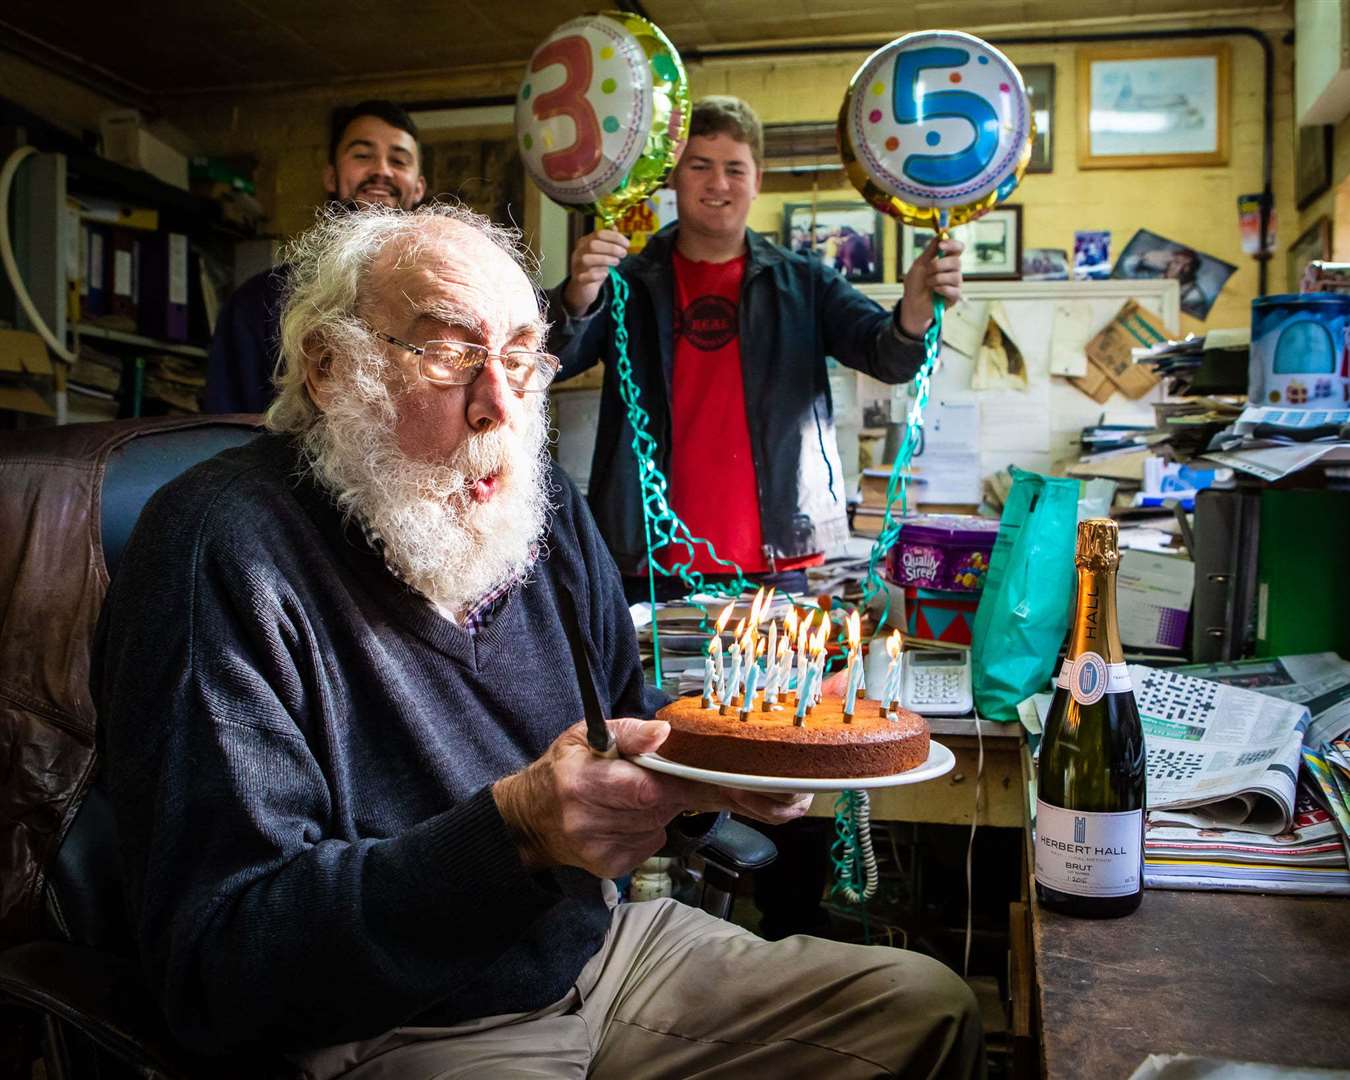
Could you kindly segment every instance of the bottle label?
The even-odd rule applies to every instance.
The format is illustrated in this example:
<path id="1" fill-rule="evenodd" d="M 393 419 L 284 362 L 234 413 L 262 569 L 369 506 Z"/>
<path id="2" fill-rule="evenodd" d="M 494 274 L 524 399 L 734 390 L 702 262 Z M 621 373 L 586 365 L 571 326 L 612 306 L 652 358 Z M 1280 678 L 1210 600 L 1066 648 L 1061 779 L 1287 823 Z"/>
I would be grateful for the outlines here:
<path id="1" fill-rule="evenodd" d="M 1035 877 L 1043 885 L 1062 892 L 1089 897 L 1112 897 L 1132 894 L 1140 889 L 1142 827 L 1142 810 L 1108 813 L 1068 810 L 1037 799 Z"/>
<path id="2" fill-rule="evenodd" d="M 1057 681 L 1059 687 L 1068 690 L 1075 701 L 1082 705 L 1093 705 L 1106 694 L 1124 693 L 1133 690 L 1127 664 L 1107 664 L 1101 655 L 1094 652 L 1086 652 L 1071 661 L 1066 658 L 1061 667 Z"/>

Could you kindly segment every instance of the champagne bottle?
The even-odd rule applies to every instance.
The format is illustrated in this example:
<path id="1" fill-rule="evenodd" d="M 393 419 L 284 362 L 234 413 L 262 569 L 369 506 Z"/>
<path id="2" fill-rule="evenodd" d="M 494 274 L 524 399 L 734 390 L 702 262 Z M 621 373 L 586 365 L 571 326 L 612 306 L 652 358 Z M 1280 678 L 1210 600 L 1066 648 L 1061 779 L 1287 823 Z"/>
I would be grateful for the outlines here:
<path id="1" fill-rule="evenodd" d="M 1078 579 L 1076 608 L 1068 652 L 1060 673 L 1039 751 L 1035 867 L 1037 898 L 1043 906 L 1072 916 L 1115 917 L 1135 911 L 1142 897 L 1146 745 L 1119 636 L 1116 612 L 1116 574 L 1119 560 L 1117 525 L 1111 519 L 1088 519 L 1079 524 L 1075 560 Z"/>

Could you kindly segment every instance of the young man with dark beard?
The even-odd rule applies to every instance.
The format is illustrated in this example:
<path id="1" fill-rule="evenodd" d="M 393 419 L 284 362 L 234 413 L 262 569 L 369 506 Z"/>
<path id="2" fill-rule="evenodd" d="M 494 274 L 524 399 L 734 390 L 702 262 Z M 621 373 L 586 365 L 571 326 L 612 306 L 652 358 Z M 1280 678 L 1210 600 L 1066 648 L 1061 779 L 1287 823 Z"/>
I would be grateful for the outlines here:
<path id="1" fill-rule="evenodd" d="M 374 99 L 336 109 L 331 117 L 328 156 L 322 179 L 329 206 L 353 210 L 382 206 L 410 209 L 420 204 L 426 192 L 417 127 L 408 112 L 394 102 Z M 214 413 L 248 413 L 265 411 L 274 396 L 273 378 L 279 353 L 280 312 L 289 269 L 284 263 L 254 275 L 235 290 L 218 315 L 209 355 L 204 411 Z"/>
<path id="2" fill-rule="evenodd" d="M 983 1074 L 980 1027 L 973 995 L 948 968 L 918 955 L 804 938 L 773 944 L 672 900 L 618 905 L 612 881 L 663 846 L 677 818 L 694 837 L 724 808 L 776 823 L 801 815 L 809 799 L 734 791 L 692 783 L 591 754 L 585 738 L 582 698 L 564 619 L 573 618 L 621 754 L 658 748 L 668 725 L 648 719 L 662 699 L 644 686 L 635 636 L 615 568 L 576 490 L 546 458 L 543 394 L 557 361 L 539 351 L 546 331 L 512 237 L 464 209 L 331 215 L 297 243 L 282 333 L 283 372 L 265 436 L 194 468 L 151 499 L 125 553 L 100 624 L 93 679 L 132 918 L 144 967 L 175 1033 L 198 1051 L 282 1049 L 306 1077 L 685 1076 L 702 1073 L 854 1076 Z"/>

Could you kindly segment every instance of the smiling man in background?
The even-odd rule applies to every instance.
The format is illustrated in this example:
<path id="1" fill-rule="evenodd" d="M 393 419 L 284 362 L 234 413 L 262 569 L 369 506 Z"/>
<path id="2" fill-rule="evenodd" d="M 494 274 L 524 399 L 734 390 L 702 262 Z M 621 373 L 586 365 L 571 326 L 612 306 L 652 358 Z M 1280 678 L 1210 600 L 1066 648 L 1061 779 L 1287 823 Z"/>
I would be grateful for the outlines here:
<path id="1" fill-rule="evenodd" d="M 374 205 L 409 210 L 421 203 L 426 191 L 416 125 L 404 109 L 387 100 L 369 100 L 335 110 L 331 121 L 328 160 L 322 177 L 329 204 L 355 210 Z M 264 412 L 274 396 L 273 376 L 278 356 L 280 308 L 289 270 L 284 264 L 259 273 L 237 288 L 219 313 L 209 355 L 204 411 L 212 413 Z"/>

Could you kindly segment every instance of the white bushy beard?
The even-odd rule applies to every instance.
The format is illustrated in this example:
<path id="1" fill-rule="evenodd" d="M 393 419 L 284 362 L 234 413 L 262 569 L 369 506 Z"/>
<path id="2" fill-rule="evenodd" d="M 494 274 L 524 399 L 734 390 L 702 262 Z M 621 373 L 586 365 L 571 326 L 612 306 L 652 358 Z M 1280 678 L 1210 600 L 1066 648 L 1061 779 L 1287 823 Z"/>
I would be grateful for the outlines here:
<path id="1" fill-rule="evenodd" d="M 370 353 L 336 365 L 332 397 L 321 417 L 302 438 L 302 447 L 318 480 L 336 499 L 343 512 L 353 515 L 382 538 L 386 561 L 405 582 L 456 618 L 496 587 L 526 576 L 550 509 L 546 402 L 542 394 L 525 396 L 523 430 L 516 432 L 503 427 L 473 434 L 442 463 L 409 458 L 399 446 L 395 432 L 398 402 L 381 377 L 386 363 L 379 354 Z M 471 499 L 472 482 L 495 473 L 498 479 L 492 497 L 483 504 Z"/>

